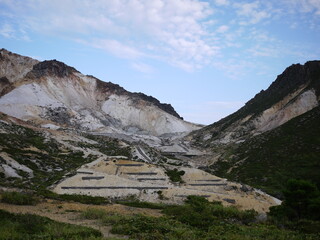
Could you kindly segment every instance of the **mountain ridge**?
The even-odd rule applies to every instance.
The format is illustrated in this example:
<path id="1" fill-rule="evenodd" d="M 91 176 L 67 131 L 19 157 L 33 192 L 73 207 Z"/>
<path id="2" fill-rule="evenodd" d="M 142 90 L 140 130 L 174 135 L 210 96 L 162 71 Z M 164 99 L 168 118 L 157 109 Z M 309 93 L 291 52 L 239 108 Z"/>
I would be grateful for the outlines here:
<path id="1" fill-rule="evenodd" d="M 258 93 L 241 108 L 234 113 L 226 117 L 191 134 L 191 138 L 196 139 L 195 143 L 198 141 L 209 146 L 212 144 L 233 142 L 242 141 L 247 138 L 256 134 L 270 130 L 303 113 L 310 110 L 319 104 L 320 88 L 319 80 L 320 76 L 320 61 L 308 61 L 305 65 L 297 64 L 292 65 L 279 75 L 273 83 L 269 86 L 267 90 L 263 90 Z M 295 113 L 285 119 L 279 119 L 279 122 L 272 123 L 274 116 L 279 113 L 279 118 L 286 118 L 286 116 L 282 116 L 289 107 L 295 103 L 303 102 L 304 99 L 310 100 L 306 105 L 304 109 Z"/>
<path id="2" fill-rule="evenodd" d="M 74 68 L 56 60 L 48 60 L 40 62 L 27 57 L 12 53 L 4 49 L 0 49 L 0 72 L 2 79 L 0 86 L 0 107 L 6 113 L 22 119 L 40 122 L 46 119 L 56 124 L 68 125 L 74 127 L 78 126 L 84 130 L 87 129 L 91 131 L 124 132 L 143 134 L 159 135 L 167 133 L 182 132 L 187 132 L 199 128 L 198 125 L 186 122 L 182 118 L 174 109 L 171 105 L 162 103 L 154 97 L 148 96 L 142 93 L 131 93 L 120 86 L 110 82 L 104 82 L 92 76 L 82 74 Z M 55 122 L 56 118 L 52 118 L 52 113 L 65 120 L 59 122 Z M 17 95 L 29 97 L 24 103 Z M 23 112 L 27 113 L 24 115 L 20 114 Z M 41 97 L 43 101 L 38 101 Z M 16 77 L 13 72 L 16 72 Z"/>

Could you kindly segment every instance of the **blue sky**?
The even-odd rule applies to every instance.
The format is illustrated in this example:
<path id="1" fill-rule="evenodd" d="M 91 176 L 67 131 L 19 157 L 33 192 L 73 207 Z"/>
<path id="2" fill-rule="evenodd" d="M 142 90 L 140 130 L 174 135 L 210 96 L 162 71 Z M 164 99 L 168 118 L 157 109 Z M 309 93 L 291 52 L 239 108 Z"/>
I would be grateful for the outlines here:
<path id="1" fill-rule="evenodd" d="M 0 48 L 42 60 L 55 59 L 62 61 L 83 73 L 93 75 L 105 81 L 116 83 L 130 91 L 141 92 L 155 97 L 164 102 L 172 104 L 179 114 L 189 121 L 206 124 L 210 124 L 235 111 L 262 89 L 266 89 L 284 69 L 292 64 L 320 59 L 320 0 L 236 0 L 209 0 L 205 1 L 195 0 L 0 0 Z"/>

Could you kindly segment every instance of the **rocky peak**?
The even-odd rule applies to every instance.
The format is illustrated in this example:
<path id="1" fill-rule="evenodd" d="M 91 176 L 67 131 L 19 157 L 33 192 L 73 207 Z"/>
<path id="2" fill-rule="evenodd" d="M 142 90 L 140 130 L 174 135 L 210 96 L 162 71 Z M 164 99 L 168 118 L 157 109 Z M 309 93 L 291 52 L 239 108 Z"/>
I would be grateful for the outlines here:
<path id="1" fill-rule="evenodd" d="M 298 64 L 292 65 L 276 78 L 276 80 L 271 84 L 267 90 L 262 90 L 250 100 L 241 109 L 225 118 L 194 133 L 193 138 L 199 140 L 201 145 L 201 141 L 216 143 L 214 142 L 227 142 L 240 140 L 242 141 L 250 137 L 250 134 L 257 134 L 277 127 L 294 117 L 298 116 L 318 105 L 320 93 L 320 61 L 308 61 L 304 65 Z"/>
<path id="2" fill-rule="evenodd" d="M 32 70 L 33 65 L 37 64 L 38 62 L 37 60 L 24 56 L 19 55 L 11 52 L 3 48 L 1 49 L 0 50 L 0 77 L 5 77 L 10 83 L 15 82 L 21 79 L 31 70 Z"/>
<path id="3" fill-rule="evenodd" d="M 117 84 L 115 84 L 111 82 L 105 82 L 99 79 L 94 77 L 95 76 L 88 75 L 88 77 L 90 77 L 96 80 L 96 83 L 97 89 L 103 93 L 115 94 L 119 95 L 126 94 L 127 92 L 126 90 Z"/>
<path id="4" fill-rule="evenodd" d="M 90 75 L 87 76 L 93 78 L 96 80 L 97 85 L 97 89 L 102 92 L 105 93 L 121 95 L 127 95 L 133 98 L 133 101 L 137 101 L 142 100 L 146 102 L 150 103 L 156 106 L 162 110 L 178 118 L 183 120 L 183 119 L 175 110 L 172 106 L 171 104 L 162 103 L 157 99 L 151 96 L 146 96 L 148 95 L 138 92 L 140 93 L 133 93 L 129 92 L 117 84 L 116 84 L 109 82 L 104 82 Z"/>
<path id="5" fill-rule="evenodd" d="M 45 76 L 51 75 L 52 76 L 62 77 L 66 77 L 70 75 L 70 74 L 74 72 L 78 72 L 77 70 L 61 62 L 54 59 L 55 60 L 44 61 L 34 65 L 32 71 L 27 75 L 30 77 L 34 77 L 39 78 Z"/>
<path id="6" fill-rule="evenodd" d="M 140 93 L 133 93 L 132 95 L 135 97 L 137 97 L 143 100 L 151 103 L 155 105 L 162 110 L 178 118 L 183 120 L 183 119 L 175 110 L 172 106 L 171 104 L 162 103 L 157 99 L 151 96 L 146 96 L 148 95 L 138 92 Z"/>

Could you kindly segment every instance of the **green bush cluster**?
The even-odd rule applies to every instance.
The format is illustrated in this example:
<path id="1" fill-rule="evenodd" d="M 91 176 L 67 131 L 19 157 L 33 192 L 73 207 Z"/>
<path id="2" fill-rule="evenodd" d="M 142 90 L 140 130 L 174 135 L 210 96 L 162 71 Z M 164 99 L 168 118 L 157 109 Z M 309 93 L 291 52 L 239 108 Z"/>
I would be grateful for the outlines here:
<path id="1" fill-rule="evenodd" d="M 284 225 L 289 228 L 294 229 L 305 232 L 318 232 L 320 235 L 320 192 L 315 184 L 305 180 L 290 179 L 287 183 L 287 186 L 284 192 L 284 200 L 280 206 L 275 206 L 271 207 L 269 215 L 274 222 L 279 225 Z"/>
<path id="2" fill-rule="evenodd" d="M 171 169 L 166 170 L 166 173 L 169 177 L 172 182 L 178 182 L 183 183 L 183 181 L 181 177 L 182 176 L 186 173 L 183 171 L 179 171 L 175 168 L 176 169 L 170 170 Z"/>
<path id="3" fill-rule="evenodd" d="M 318 233 L 308 234 L 297 231 L 282 229 L 270 223 L 255 223 L 256 212 L 252 211 L 241 211 L 233 207 L 224 207 L 218 202 L 209 202 L 204 198 L 196 196 L 189 196 L 184 205 L 169 206 L 164 206 L 162 211 L 164 215 L 160 217 L 153 217 L 141 215 L 125 216 L 113 213 L 109 213 L 99 209 L 88 209 L 81 215 L 85 218 L 90 219 L 100 219 L 101 223 L 105 225 L 112 225 L 111 232 L 115 234 L 126 235 L 131 239 L 148 240 L 176 240 L 180 239 L 191 240 L 198 240 L 200 239 L 211 240 L 283 240 L 287 239 L 294 240 L 315 240 L 319 239 Z"/>
<path id="4" fill-rule="evenodd" d="M 186 224 L 206 231 L 212 226 L 222 222 L 227 223 L 233 222 L 237 222 L 242 224 L 246 224 L 254 221 L 257 214 L 254 210 L 239 211 L 236 207 L 225 207 L 219 202 L 210 202 L 206 199 L 202 197 L 196 196 L 188 196 L 187 200 L 185 205 L 169 206 L 162 211 L 167 215 L 170 216 L 179 221 Z"/>

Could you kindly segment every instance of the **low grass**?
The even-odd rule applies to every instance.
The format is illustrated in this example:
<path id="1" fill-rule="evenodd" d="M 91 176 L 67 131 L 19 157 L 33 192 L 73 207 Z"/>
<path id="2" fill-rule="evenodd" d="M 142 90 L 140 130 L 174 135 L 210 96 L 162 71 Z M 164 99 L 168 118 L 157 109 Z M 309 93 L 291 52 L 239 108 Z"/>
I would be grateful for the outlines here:
<path id="1" fill-rule="evenodd" d="M 69 224 L 61 223 L 51 220 L 47 218 L 29 214 L 12 214 L 6 211 L 0 210 L 0 240 L 30 240 L 37 239 L 46 240 L 53 239 L 66 240 L 64 239 L 73 240 L 80 240 L 84 239 L 95 240 L 102 240 L 102 234 L 97 230 L 91 228 L 85 227 Z"/>
<path id="2" fill-rule="evenodd" d="M 71 194 L 57 194 L 51 191 L 43 189 L 38 191 L 37 194 L 43 197 L 56 200 L 65 201 L 69 201 L 77 202 L 85 204 L 90 204 L 99 205 L 108 204 L 110 203 L 109 199 L 102 197 L 85 195 Z"/>
<path id="3" fill-rule="evenodd" d="M 220 203 L 216 202 L 210 203 L 204 198 L 196 196 L 189 196 L 184 205 L 168 206 L 164 207 L 162 211 L 164 215 L 160 217 L 153 217 L 142 215 L 125 216 L 108 212 L 98 209 L 88 209 L 82 213 L 83 218 L 99 220 L 104 225 L 112 225 L 111 233 L 129 236 L 129 239 L 152 240 L 175 240 L 179 239 L 194 240 L 204 239 L 225 240 L 287 240 L 319 240 L 319 233 L 307 234 L 297 231 L 281 229 L 270 223 L 256 223 L 255 217 L 257 212 L 251 211 L 241 211 L 233 207 L 223 207 Z"/>
<path id="4" fill-rule="evenodd" d="M 5 192 L 1 194 L 1 202 L 18 205 L 36 205 L 39 201 L 39 199 L 35 196 L 31 194 L 26 193 L 14 192 Z"/>
<path id="5" fill-rule="evenodd" d="M 154 203 L 141 201 L 135 200 L 133 201 L 117 201 L 118 204 L 120 204 L 132 207 L 140 208 L 157 209 L 163 209 L 167 207 L 168 205 L 160 203 Z"/>

